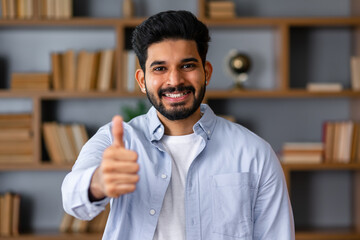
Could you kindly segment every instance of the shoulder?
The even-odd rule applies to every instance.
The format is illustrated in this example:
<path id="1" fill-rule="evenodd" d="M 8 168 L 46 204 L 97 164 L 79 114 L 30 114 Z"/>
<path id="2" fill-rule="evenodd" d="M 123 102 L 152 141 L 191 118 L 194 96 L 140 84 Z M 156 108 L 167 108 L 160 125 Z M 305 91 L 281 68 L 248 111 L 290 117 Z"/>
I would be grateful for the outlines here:
<path id="1" fill-rule="evenodd" d="M 225 138 L 227 136 L 231 139 L 235 141 L 243 146 L 255 146 L 264 148 L 268 148 L 270 147 L 269 143 L 252 131 L 240 124 L 230 121 L 219 116 L 217 116 L 216 119 L 216 130 L 220 135 L 220 136 Z"/>

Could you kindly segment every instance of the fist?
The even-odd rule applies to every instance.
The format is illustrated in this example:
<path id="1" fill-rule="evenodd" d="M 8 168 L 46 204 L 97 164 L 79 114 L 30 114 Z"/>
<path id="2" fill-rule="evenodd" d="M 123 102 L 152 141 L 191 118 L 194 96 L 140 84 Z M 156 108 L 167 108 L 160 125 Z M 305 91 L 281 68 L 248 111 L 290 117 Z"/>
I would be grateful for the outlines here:
<path id="1" fill-rule="evenodd" d="M 136 184 L 139 180 L 139 175 L 137 174 L 139 170 L 139 165 L 137 161 L 138 156 L 136 152 L 131 150 L 126 149 L 123 140 L 123 119 L 119 116 L 115 116 L 112 121 L 112 126 L 113 144 L 104 151 L 102 161 L 100 167 L 95 171 L 92 182 L 95 188 L 90 188 L 92 194 L 95 198 L 104 197 L 118 197 L 124 194 L 133 192 L 136 188 Z"/>

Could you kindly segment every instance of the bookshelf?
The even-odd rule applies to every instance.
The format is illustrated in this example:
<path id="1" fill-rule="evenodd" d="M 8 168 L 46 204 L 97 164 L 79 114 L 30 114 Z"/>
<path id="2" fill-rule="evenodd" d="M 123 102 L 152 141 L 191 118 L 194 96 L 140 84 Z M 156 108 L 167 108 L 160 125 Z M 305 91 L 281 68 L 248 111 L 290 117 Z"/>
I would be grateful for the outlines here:
<path id="1" fill-rule="evenodd" d="M 344 80 L 345 89 L 339 92 L 310 92 L 305 90 L 305 83 L 298 80 L 297 74 L 302 68 L 310 72 L 310 67 L 302 62 L 297 66 L 296 58 L 304 60 L 312 57 L 312 49 L 304 47 L 302 53 L 297 52 L 297 45 L 302 44 L 293 37 L 298 36 L 304 39 L 320 36 L 320 40 L 324 39 L 321 34 L 325 29 L 325 37 L 336 35 L 340 30 L 340 36 L 351 37 L 351 49 L 345 49 L 352 54 L 360 54 L 359 37 L 360 17 L 344 16 L 255 16 L 242 16 L 226 19 L 209 19 L 206 15 L 206 0 L 198 0 L 195 8 L 190 7 L 209 27 L 216 39 L 220 38 L 223 30 L 241 34 L 235 37 L 242 38 L 242 33 L 259 34 L 266 37 L 265 48 L 271 48 L 268 59 L 262 61 L 255 58 L 255 65 L 261 65 L 266 69 L 264 74 L 252 76 L 271 81 L 265 89 L 261 88 L 262 80 L 243 90 L 236 90 L 230 89 L 231 79 L 224 73 L 220 71 L 215 76 L 214 85 L 210 84 L 205 100 L 220 113 L 232 114 L 245 123 L 252 120 L 243 119 L 243 114 L 237 107 L 240 102 L 248 103 L 252 106 L 268 102 L 274 105 L 288 102 L 303 105 L 314 102 L 320 107 L 334 101 L 340 101 L 334 111 L 338 111 L 343 106 L 349 109 L 349 113 L 342 113 L 339 117 L 355 120 L 360 120 L 360 93 L 348 88 L 349 79 Z M 75 13 L 75 17 L 68 19 L 43 19 L 37 18 L 24 20 L 18 19 L 0 19 L 0 33 L 9 31 L 24 32 L 38 31 L 76 34 L 75 31 L 85 29 L 84 34 L 95 35 L 104 31 L 110 38 L 104 46 L 100 40 L 94 46 L 87 45 L 91 49 L 110 47 L 115 48 L 116 64 L 115 82 L 114 88 L 107 92 L 91 91 L 86 92 L 72 91 L 14 91 L 9 89 L 10 71 L 13 67 L 8 70 L 4 67 L 0 66 L 0 72 L 2 79 L 0 83 L 0 103 L 15 99 L 24 99 L 30 102 L 33 121 L 32 126 L 34 141 L 33 163 L 20 165 L 10 164 L 0 164 L 0 174 L 21 174 L 25 172 L 42 173 L 53 172 L 65 173 L 71 169 L 71 164 L 55 165 L 43 160 L 48 160 L 44 148 L 41 127 L 43 122 L 53 120 L 64 122 L 80 119 L 87 125 L 86 116 L 62 117 L 60 113 L 47 114 L 57 108 L 64 108 L 61 103 L 69 101 L 119 101 L 145 99 L 142 94 L 135 92 L 127 92 L 124 87 L 122 73 L 124 63 L 121 56 L 129 46 L 129 34 L 134 27 L 143 21 L 148 14 L 138 14 L 133 18 L 87 16 Z M 342 228 L 338 230 L 317 228 L 296 230 L 296 239 L 360 239 L 360 192 L 356 186 L 360 186 L 360 163 L 357 164 L 325 164 L 311 165 L 307 164 L 283 165 L 284 171 L 290 192 L 296 190 L 297 185 L 291 182 L 293 174 L 304 172 L 314 173 L 318 172 L 347 171 L 351 176 L 353 209 L 355 210 L 348 228 Z M 34 233 L 22 234 L 14 239 L 98 239 L 100 235 L 92 234 L 59 234 L 55 231 L 38 233 L 35 225 Z M 275 135 L 283 129 L 275 126 L 275 130 L 268 132 L 269 125 L 256 129 L 257 122 L 254 128 L 259 135 L 265 137 L 278 151 L 280 143 L 297 136 L 297 133 L 286 134 L 273 141 L 271 137 L 267 139 L 266 135 Z M 49 56 L 52 50 L 63 50 L 72 44 L 66 45 L 58 41 L 59 48 L 43 44 Z M 215 58 L 217 54 L 210 52 L 210 61 L 218 64 L 214 68 L 220 68 L 221 61 Z M 316 80 L 323 81 L 324 73 L 316 75 L 320 79 L 310 76 L 310 80 L 303 74 L 304 82 Z M 336 118 L 336 112 L 313 120 L 319 122 L 331 118 Z M 289 113 L 279 111 L 275 114 L 282 118 L 287 118 Z M 344 70 L 347 66 L 342 66 L 339 70 L 349 77 L 349 70 Z M 96 129 L 92 121 L 88 126 L 92 132 Z M 73 44 L 75 50 L 81 50 L 80 44 Z M 214 42 L 210 49 L 219 47 L 219 43 Z M 321 140 L 321 133 L 315 133 L 316 139 Z M 347 55 L 341 49 L 335 54 Z M 272 66 L 270 70 L 265 68 L 268 63 Z M 258 119 L 263 119 L 269 115 L 265 114 Z M 220 79 L 225 79 L 223 83 L 215 80 Z M 157 10 L 166 10 L 159 6 Z M 50 67 L 42 67 L 48 71 Z M 319 129 L 319 123 L 314 128 Z M 115 5 L 121 3 L 113 1 Z M 224 52 L 218 56 L 225 56 Z M 322 65 L 315 62 L 315 66 Z M 0 64 L 2 59 L 0 51 Z M 114 115 L 118 109 L 113 110 Z M 324 57 L 332 55 L 328 53 Z M 333 68 L 338 69 L 338 65 Z M 222 109 L 227 109 L 224 113 Z"/>

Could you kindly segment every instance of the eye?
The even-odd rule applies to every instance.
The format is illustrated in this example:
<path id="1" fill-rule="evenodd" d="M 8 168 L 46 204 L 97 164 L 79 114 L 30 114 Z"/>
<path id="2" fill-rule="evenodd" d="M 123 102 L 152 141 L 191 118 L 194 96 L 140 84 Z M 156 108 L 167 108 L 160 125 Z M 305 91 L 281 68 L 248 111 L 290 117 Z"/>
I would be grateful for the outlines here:
<path id="1" fill-rule="evenodd" d="M 182 65 L 182 68 L 186 70 L 190 70 L 196 67 L 197 66 L 193 63 L 189 63 Z"/>
<path id="2" fill-rule="evenodd" d="M 166 68 L 162 66 L 156 66 L 158 67 L 154 67 L 153 70 L 154 71 L 162 71 L 166 70 Z"/>

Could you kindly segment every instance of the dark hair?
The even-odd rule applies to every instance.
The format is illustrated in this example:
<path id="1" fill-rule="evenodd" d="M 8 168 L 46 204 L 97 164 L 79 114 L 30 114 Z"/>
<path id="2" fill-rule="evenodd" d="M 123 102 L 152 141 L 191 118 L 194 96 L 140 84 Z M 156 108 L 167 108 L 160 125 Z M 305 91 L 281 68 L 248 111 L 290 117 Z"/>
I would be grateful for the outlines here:
<path id="1" fill-rule="evenodd" d="M 149 46 L 154 43 L 160 42 L 166 39 L 177 39 L 194 40 L 197 45 L 197 49 L 202 61 L 203 65 L 205 64 L 209 41 L 210 41 L 209 31 L 206 25 L 200 21 L 190 12 L 182 10 L 180 11 L 169 11 L 161 12 L 150 17 L 135 28 L 132 37 L 132 46 L 139 60 L 140 65 L 145 73 L 145 64 L 147 57 L 147 51 Z"/>

